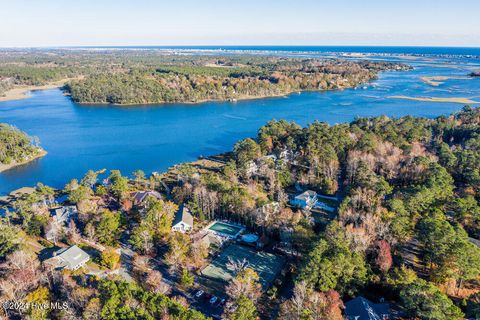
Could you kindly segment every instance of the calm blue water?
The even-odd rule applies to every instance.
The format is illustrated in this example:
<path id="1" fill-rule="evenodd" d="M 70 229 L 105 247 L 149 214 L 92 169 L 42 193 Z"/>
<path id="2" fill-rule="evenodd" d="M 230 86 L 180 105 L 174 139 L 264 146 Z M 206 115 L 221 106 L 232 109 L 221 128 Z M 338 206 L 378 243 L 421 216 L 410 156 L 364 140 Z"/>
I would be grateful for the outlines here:
<path id="1" fill-rule="evenodd" d="M 177 163 L 194 160 L 201 155 L 210 155 L 230 150 L 234 143 L 240 139 L 255 135 L 259 127 L 272 119 L 285 119 L 305 125 L 316 120 L 325 121 L 331 124 L 350 121 L 358 116 L 373 116 L 385 114 L 394 117 L 409 115 L 429 117 L 452 113 L 461 109 L 464 105 L 451 103 L 430 103 L 387 98 L 394 95 L 444 97 L 467 97 L 480 102 L 480 80 L 463 77 L 469 72 L 480 67 L 480 59 L 419 57 L 401 60 L 414 65 L 416 69 L 411 71 L 382 73 L 379 79 L 362 88 L 333 92 L 293 94 L 287 97 L 245 101 L 234 103 L 205 103 L 197 105 L 176 104 L 172 105 L 121 107 L 95 106 L 81 106 L 73 103 L 58 90 L 36 91 L 30 99 L 0 103 L 0 121 L 12 124 L 32 135 L 38 136 L 48 153 L 46 157 L 27 165 L 0 173 L 0 194 L 4 194 L 23 186 L 32 186 L 39 182 L 56 187 L 61 187 L 72 178 L 79 178 L 89 169 L 120 169 L 125 175 L 139 168 L 146 172 L 161 171 Z M 440 87 L 433 87 L 422 82 L 418 77 L 434 75 L 458 76 L 465 78 L 448 80 Z M 379 57 L 369 57 L 369 59 L 397 60 L 401 58 Z M 317 56 L 315 52 L 309 55 Z"/>

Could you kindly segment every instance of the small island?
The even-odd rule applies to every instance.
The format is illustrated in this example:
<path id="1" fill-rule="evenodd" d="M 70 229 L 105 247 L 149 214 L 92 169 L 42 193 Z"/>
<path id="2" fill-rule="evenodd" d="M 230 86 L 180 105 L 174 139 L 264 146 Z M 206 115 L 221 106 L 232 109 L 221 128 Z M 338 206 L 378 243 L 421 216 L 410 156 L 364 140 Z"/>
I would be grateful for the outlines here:
<path id="1" fill-rule="evenodd" d="M 30 137 L 24 132 L 8 124 L 0 123 L 0 172 L 6 171 L 17 166 L 25 164 L 44 156 L 48 153 L 39 146 L 39 141 L 37 137 Z"/>

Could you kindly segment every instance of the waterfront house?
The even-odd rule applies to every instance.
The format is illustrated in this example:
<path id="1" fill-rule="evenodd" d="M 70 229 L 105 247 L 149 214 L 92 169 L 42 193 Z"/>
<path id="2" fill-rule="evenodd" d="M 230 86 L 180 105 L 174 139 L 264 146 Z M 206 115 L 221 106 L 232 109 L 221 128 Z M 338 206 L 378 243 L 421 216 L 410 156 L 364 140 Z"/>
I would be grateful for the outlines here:
<path id="1" fill-rule="evenodd" d="M 363 297 L 359 296 L 359 297 L 349 301 L 345 304 L 345 310 L 346 320 L 386 320 L 391 319 L 391 316 L 389 304 L 383 303 L 376 304 Z"/>
<path id="2" fill-rule="evenodd" d="M 317 193 L 313 191 L 309 190 L 306 191 L 294 197 L 289 203 L 293 206 L 299 207 L 303 209 L 311 209 L 317 202 Z"/>
<path id="3" fill-rule="evenodd" d="M 90 260 L 90 256 L 84 251 L 74 244 L 73 246 L 61 249 L 55 252 L 51 258 L 45 261 L 45 263 L 52 266 L 56 269 L 76 270 L 82 267 Z"/>
<path id="4" fill-rule="evenodd" d="M 137 192 L 134 192 L 133 195 L 133 204 L 136 206 L 142 206 L 148 197 L 152 197 L 158 200 L 161 200 L 162 198 L 161 194 L 159 192 L 155 191 L 141 191 Z"/>
<path id="5" fill-rule="evenodd" d="M 76 206 L 62 206 L 64 207 L 55 208 L 51 210 L 50 211 L 52 217 L 54 221 L 60 225 L 68 225 L 68 224 L 72 218 L 73 219 L 77 216 L 78 212 Z"/>
<path id="6" fill-rule="evenodd" d="M 44 238 L 56 244 L 63 232 L 67 231 L 71 221 L 75 220 L 78 214 L 77 206 L 64 206 L 56 208 L 50 210 L 51 219 L 49 223 L 44 230 Z"/>
<path id="7" fill-rule="evenodd" d="M 185 232 L 190 231 L 193 227 L 193 217 L 190 211 L 186 206 L 182 204 L 176 214 L 172 225 L 172 231 L 176 231 L 184 233 Z"/>

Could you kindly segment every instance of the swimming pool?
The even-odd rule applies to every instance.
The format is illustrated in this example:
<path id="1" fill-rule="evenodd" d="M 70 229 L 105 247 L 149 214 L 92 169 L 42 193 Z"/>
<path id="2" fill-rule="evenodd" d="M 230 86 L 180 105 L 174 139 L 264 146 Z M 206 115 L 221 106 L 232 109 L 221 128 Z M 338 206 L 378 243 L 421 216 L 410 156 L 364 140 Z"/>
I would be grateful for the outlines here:
<path id="1" fill-rule="evenodd" d="M 215 221 L 207 227 L 207 231 L 208 231 L 212 232 L 221 236 L 225 236 L 233 238 L 236 238 L 244 228 L 240 226 L 233 225 L 226 223 L 218 221 Z"/>

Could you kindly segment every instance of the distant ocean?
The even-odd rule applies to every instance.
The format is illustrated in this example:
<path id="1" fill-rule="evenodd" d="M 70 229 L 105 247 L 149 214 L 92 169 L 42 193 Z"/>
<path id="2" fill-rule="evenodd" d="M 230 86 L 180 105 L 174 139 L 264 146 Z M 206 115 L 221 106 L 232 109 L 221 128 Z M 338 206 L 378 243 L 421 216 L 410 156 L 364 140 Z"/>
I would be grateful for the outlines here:
<path id="1" fill-rule="evenodd" d="M 165 49 L 208 50 L 227 50 L 250 51 L 274 51 L 297 52 L 333 52 L 338 53 L 342 52 L 359 53 L 397 54 L 430 55 L 469 55 L 480 56 L 480 47 L 427 47 L 405 46 L 93 46 L 91 47 L 75 47 L 80 48 L 131 49 Z"/>

